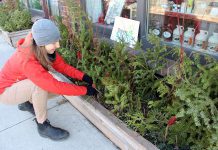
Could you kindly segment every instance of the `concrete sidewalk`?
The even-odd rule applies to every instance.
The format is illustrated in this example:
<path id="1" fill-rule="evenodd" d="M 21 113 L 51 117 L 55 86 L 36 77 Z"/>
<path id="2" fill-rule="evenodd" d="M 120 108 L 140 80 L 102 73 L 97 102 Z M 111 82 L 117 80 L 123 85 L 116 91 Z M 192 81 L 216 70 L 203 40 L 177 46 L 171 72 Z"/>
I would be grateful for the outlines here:
<path id="1" fill-rule="evenodd" d="M 60 96 L 54 99 L 53 99 L 48 102 L 48 118 L 52 125 L 65 129 L 69 131 L 71 135 L 68 139 L 64 141 L 60 141 L 56 142 L 49 139 L 44 138 L 40 137 L 37 131 L 36 125 L 33 119 L 35 117 L 27 112 L 23 112 L 18 110 L 17 106 L 5 105 L 0 103 L 0 150 L 117 150 L 118 148 L 97 129 L 83 116 L 68 102 L 67 102 Z M 0 33 L 0 69 L 10 56 L 15 50 L 5 42 L 2 38 Z"/>

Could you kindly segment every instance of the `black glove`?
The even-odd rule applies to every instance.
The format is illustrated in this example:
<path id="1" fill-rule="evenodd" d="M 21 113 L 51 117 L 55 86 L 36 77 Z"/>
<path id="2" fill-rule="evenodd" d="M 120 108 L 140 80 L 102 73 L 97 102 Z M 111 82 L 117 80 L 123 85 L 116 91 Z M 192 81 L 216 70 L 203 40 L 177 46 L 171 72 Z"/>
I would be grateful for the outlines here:
<path id="1" fill-rule="evenodd" d="M 97 91 L 96 89 L 91 86 L 87 86 L 87 91 L 86 95 L 91 96 L 96 96 L 98 92 Z"/>
<path id="2" fill-rule="evenodd" d="M 93 83 L 93 79 L 89 76 L 86 74 L 85 74 L 82 79 L 82 81 L 84 81 L 90 85 L 94 84 Z"/>

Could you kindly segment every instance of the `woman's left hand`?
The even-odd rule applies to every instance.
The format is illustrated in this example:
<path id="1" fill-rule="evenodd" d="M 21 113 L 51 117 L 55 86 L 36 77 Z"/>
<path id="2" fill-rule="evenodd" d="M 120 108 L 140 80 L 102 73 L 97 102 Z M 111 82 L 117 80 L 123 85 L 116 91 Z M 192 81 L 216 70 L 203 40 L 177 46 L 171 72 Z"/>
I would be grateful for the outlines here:
<path id="1" fill-rule="evenodd" d="M 92 77 L 91 77 L 86 74 L 85 74 L 82 79 L 82 81 L 84 81 L 90 85 L 92 86 L 93 82 L 93 81 Z"/>

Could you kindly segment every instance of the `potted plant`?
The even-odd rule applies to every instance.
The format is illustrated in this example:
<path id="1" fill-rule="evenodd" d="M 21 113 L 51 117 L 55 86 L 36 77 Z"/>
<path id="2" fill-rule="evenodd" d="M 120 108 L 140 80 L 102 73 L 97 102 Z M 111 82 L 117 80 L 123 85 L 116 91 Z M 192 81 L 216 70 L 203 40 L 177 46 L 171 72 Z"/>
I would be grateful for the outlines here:
<path id="1" fill-rule="evenodd" d="M 12 2 L 8 0 L 0 5 L 0 28 L 2 32 L 3 37 L 11 46 L 16 47 L 16 44 L 19 39 L 25 37 L 26 35 L 30 30 L 30 28 L 32 24 L 31 20 L 31 16 L 27 9 L 22 8 L 24 7 L 19 6 L 19 2 Z"/>

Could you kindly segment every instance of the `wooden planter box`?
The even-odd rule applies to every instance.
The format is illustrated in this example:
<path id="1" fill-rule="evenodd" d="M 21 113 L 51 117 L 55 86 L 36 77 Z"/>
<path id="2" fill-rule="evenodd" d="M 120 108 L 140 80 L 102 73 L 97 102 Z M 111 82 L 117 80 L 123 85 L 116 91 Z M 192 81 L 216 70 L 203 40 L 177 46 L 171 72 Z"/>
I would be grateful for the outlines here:
<path id="1" fill-rule="evenodd" d="M 2 30 L 1 30 L 3 38 L 4 38 L 4 40 L 8 42 L 12 47 L 16 47 L 16 44 L 18 40 L 25 37 L 30 31 L 30 29 L 26 29 L 28 30 L 24 30 L 13 32 L 9 32 Z"/>
<path id="2" fill-rule="evenodd" d="M 134 131 L 128 128 L 125 123 L 124 123 L 104 107 L 93 99 L 88 99 L 84 97 L 67 96 L 63 96 L 77 109 L 91 122 L 107 137 L 118 147 L 122 150 L 158 150 L 158 148 L 150 142 Z"/>
<path id="3" fill-rule="evenodd" d="M 125 123 L 124 123 L 104 107 L 100 104 L 90 97 L 68 96 L 63 96 L 77 109 L 91 122 L 107 137 L 118 147 L 123 150 L 158 150 L 158 148 L 150 142 L 134 131 L 128 128 Z M 71 84 L 71 81 L 69 80 L 61 74 L 59 73 L 52 73 L 55 78 L 60 81 L 66 82 L 70 82 Z"/>

